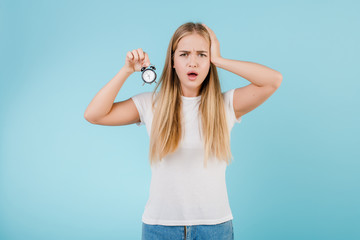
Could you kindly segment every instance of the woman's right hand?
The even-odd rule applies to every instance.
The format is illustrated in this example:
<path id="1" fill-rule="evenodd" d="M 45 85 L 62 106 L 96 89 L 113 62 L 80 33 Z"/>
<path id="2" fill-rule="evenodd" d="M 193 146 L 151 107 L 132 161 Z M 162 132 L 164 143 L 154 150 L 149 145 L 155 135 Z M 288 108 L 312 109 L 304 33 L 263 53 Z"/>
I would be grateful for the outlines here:
<path id="1" fill-rule="evenodd" d="M 149 58 L 147 53 L 145 52 L 140 48 L 135 50 L 127 52 L 125 63 L 124 67 L 128 69 L 131 72 L 139 71 L 140 72 L 142 67 L 148 67 L 150 64 Z"/>

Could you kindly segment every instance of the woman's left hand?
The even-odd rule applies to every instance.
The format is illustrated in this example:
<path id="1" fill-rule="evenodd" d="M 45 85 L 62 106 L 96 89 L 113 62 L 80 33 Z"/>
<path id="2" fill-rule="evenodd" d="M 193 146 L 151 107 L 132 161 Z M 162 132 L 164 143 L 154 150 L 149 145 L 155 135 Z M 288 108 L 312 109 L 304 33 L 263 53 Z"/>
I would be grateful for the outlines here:
<path id="1" fill-rule="evenodd" d="M 220 58 L 221 58 L 220 49 L 220 44 L 215 34 L 207 25 L 203 24 L 202 24 L 207 30 L 209 32 L 211 41 L 210 52 L 211 52 L 210 55 L 211 56 L 210 61 L 215 64 L 215 61 Z"/>

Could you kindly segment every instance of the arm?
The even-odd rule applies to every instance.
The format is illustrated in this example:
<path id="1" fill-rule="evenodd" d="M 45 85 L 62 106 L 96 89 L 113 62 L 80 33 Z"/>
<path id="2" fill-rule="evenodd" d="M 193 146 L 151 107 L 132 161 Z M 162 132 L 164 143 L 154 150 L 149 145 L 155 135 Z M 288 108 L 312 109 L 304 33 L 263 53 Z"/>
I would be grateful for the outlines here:
<path id="1" fill-rule="evenodd" d="M 140 48 L 127 53 L 125 64 L 110 82 L 109 82 L 97 93 L 88 106 L 84 114 L 86 120 L 94 124 L 115 126 L 124 125 L 139 122 L 140 118 L 135 104 L 131 98 L 124 101 L 114 103 L 117 94 L 128 77 L 135 71 L 141 71 L 141 67 L 151 65 L 147 54 Z"/>
<path id="2" fill-rule="evenodd" d="M 90 122 L 94 122 L 98 119 L 100 119 L 105 116 L 109 113 L 113 105 L 115 99 L 122 86 L 126 80 L 132 73 L 131 71 L 124 67 L 113 77 L 113 79 L 104 86 L 95 96 L 90 103 L 85 111 L 84 115 L 85 119 Z"/>
<path id="3" fill-rule="evenodd" d="M 281 73 L 277 71 L 256 63 L 219 58 L 213 61 L 216 66 L 234 73 L 250 81 L 252 83 L 247 86 L 235 89 L 233 99 L 233 105 L 236 118 L 238 118 L 253 110 L 266 101 L 279 87 L 282 81 L 282 77 Z"/>
<path id="4" fill-rule="evenodd" d="M 211 62 L 216 66 L 236 74 L 252 82 L 247 86 L 235 89 L 233 99 L 233 105 L 235 114 L 237 118 L 251 111 L 260 105 L 274 93 L 280 85 L 282 81 L 282 76 L 280 72 L 256 63 L 233 60 L 222 58 L 220 52 L 220 44 L 214 32 L 207 26 L 203 24 L 208 31 L 211 39 L 210 52 L 211 50 Z"/>
<path id="5" fill-rule="evenodd" d="M 226 59 L 221 57 L 213 60 L 214 66 L 216 66 L 224 69 L 242 77 L 246 79 L 252 83 L 260 87 L 267 86 L 279 87 L 282 80 L 282 76 L 280 72 L 259 64 L 251 62 Z"/>
<path id="6" fill-rule="evenodd" d="M 266 101 L 279 87 L 282 81 L 282 77 L 281 73 L 277 71 L 256 63 L 233 60 L 221 58 L 214 60 L 216 66 L 217 66 L 234 73 L 252 82 L 247 86 L 235 89 L 233 99 L 233 105 L 236 118 L 238 118 L 253 110 Z"/>
<path id="7" fill-rule="evenodd" d="M 247 86 L 235 89 L 233 99 L 233 105 L 236 118 L 238 118 L 253 110 L 266 101 L 279 87 L 282 81 L 282 77 L 281 73 L 277 71 L 256 63 L 233 60 L 220 58 L 213 61 L 216 66 L 220 67 L 224 69 L 232 72 L 252 82 Z"/>

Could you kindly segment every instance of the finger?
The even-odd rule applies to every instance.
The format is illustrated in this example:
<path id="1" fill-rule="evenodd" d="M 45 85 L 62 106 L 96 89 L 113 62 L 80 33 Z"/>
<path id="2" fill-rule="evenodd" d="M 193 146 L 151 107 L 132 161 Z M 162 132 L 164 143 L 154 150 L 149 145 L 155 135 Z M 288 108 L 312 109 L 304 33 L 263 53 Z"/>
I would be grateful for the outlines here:
<path id="1" fill-rule="evenodd" d="M 207 25 L 203 24 L 203 26 L 207 29 L 211 36 L 212 35 L 215 33 L 211 30 L 213 29 L 210 29 Z"/>
<path id="2" fill-rule="evenodd" d="M 140 47 L 137 51 L 139 55 L 139 60 L 142 61 L 144 60 L 144 53 L 142 49 Z"/>
<path id="3" fill-rule="evenodd" d="M 209 27 L 207 25 L 203 24 L 202 24 L 208 31 L 209 29 Z"/>
<path id="4" fill-rule="evenodd" d="M 150 65 L 150 61 L 147 53 L 145 51 L 144 54 L 145 52 L 145 57 L 144 61 L 145 67 L 148 67 Z"/>
<path id="5" fill-rule="evenodd" d="M 131 62 L 133 58 L 133 55 L 129 50 L 127 53 L 127 57 Z"/>
<path id="6" fill-rule="evenodd" d="M 133 50 L 132 52 L 134 56 L 134 61 L 137 62 L 139 58 L 139 56 L 137 52 L 137 50 Z"/>
<path id="7" fill-rule="evenodd" d="M 214 33 L 213 32 L 211 29 L 204 24 L 203 25 L 206 29 L 208 32 L 210 36 L 210 38 L 213 38 Z"/>

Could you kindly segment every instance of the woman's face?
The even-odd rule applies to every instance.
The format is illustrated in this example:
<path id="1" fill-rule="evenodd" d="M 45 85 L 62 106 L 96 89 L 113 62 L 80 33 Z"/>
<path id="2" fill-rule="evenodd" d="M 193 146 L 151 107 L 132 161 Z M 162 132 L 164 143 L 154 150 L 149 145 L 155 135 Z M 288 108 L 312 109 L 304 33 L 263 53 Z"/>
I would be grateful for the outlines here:
<path id="1" fill-rule="evenodd" d="M 210 47 L 208 41 L 198 34 L 194 33 L 184 37 L 179 41 L 177 48 L 174 53 L 174 67 L 177 75 L 180 80 L 183 95 L 187 97 L 193 97 L 198 96 L 201 85 L 205 79 L 208 74 L 210 66 L 210 60 L 209 51 Z M 189 72 L 194 72 L 198 75 L 189 75 L 188 76 Z"/>

